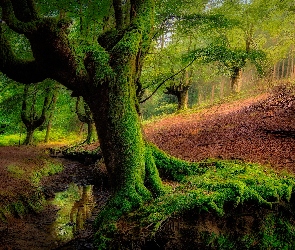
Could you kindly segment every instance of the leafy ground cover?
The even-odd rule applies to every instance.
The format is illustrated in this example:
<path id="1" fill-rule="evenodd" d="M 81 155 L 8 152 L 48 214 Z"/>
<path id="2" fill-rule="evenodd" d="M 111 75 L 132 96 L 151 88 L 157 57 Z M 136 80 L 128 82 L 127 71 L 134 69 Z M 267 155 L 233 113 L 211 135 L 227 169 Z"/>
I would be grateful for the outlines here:
<path id="1" fill-rule="evenodd" d="M 294 151 L 295 143 L 295 99 L 293 89 L 285 88 L 276 90 L 272 93 L 262 95 L 252 98 L 227 104 L 226 103 L 195 113 L 182 114 L 175 116 L 168 117 L 160 121 L 146 125 L 145 131 L 147 138 L 165 151 L 175 156 L 185 160 L 194 161 L 200 161 L 207 158 L 234 159 L 239 159 L 250 162 L 256 162 L 277 168 L 295 172 L 295 156 Z"/>

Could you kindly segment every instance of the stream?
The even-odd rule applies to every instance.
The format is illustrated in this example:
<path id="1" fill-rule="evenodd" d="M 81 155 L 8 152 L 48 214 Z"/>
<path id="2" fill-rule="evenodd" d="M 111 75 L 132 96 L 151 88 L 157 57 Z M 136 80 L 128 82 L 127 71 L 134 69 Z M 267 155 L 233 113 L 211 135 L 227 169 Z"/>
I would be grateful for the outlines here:
<path id="1" fill-rule="evenodd" d="M 64 159 L 61 159 L 65 169 L 59 174 L 47 177 L 42 180 L 42 188 L 46 198 L 47 204 L 41 212 L 28 214 L 20 218 L 10 218 L 5 225 L 1 225 L 0 236 L 0 249 L 7 250 L 61 250 L 72 249 L 70 250 L 94 249 L 93 242 L 94 229 L 93 228 L 93 223 L 102 206 L 105 204 L 109 196 L 108 190 L 103 187 L 103 180 L 97 176 L 94 165 L 87 166 L 77 162 Z"/>

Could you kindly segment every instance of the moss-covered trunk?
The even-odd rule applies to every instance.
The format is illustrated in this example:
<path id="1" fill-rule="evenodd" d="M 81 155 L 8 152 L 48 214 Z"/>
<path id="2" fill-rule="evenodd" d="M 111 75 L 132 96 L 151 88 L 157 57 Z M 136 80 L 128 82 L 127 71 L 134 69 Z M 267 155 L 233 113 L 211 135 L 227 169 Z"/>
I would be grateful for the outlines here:
<path id="1" fill-rule="evenodd" d="M 87 123 L 87 137 L 85 142 L 88 144 L 90 144 L 94 142 L 95 142 L 96 139 L 95 132 L 96 131 L 94 122 L 92 121 L 88 122 Z"/>
<path id="2" fill-rule="evenodd" d="M 146 149 L 140 122 L 140 118 L 136 109 L 136 101 L 134 79 L 132 76 L 132 65 L 124 65 L 122 70 L 130 73 L 124 75 L 117 72 L 118 76 L 102 88 L 99 100 L 104 99 L 103 104 L 98 105 L 95 100 L 90 101 L 94 116 L 96 126 L 103 155 L 110 179 L 111 185 L 115 193 L 121 193 L 130 200 L 130 206 L 137 205 L 150 198 L 152 194 L 151 190 L 156 193 L 160 191 L 161 187 L 161 182 L 153 162 L 148 161 L 148 153 Z M 154 168 L 155 171 L 152 178 L 149 170 L 147 175 L 147 169 Z M 153 179 L 149 184 L 147 179 Z"/>
<path id="3" fill-rule="evenodd" d="M 27 128 L 26 135 L 26 137 L 24 141 L 24 145 L 32 145 L 33 143 L 33 136 L 35 129 L 31 128 Z"/>
<path id="4" fill-rule="evenodd" d="M 182 110 L 187 109 L 188 105 L 188 88 L 185 88 L 182 92 L 181 91 L 177 97 L 178 99 L 178 110 Z"/>

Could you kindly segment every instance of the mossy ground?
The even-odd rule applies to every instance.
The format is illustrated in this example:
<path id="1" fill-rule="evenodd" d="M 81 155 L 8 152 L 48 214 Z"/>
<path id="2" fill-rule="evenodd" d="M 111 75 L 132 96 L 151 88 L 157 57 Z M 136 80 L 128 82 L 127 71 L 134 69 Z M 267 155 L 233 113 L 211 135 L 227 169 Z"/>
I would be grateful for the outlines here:
<path id="1" fill-rule="evenodd" d="M 154 199 L 123 217 L 115 223 L 100 227 L 101 231 L 97 235 L 98 243 L 102 242 L 110 244 L 100 246 L 114 249 L 118 248 L 127 249 L 132 245 L 138 245 L 143 249 L 154 241 L 158 243 L 159 249 L 163 249 L 174 240 L 177 247 L 171 249 L 183 249 L 187 247 L 198 247 L 195 249 L 263 249 L 267 246 L 271 249 L 290 249 L 295 246 L 295 228 L 293 212 L 293 199 L 291 199 L 295 185 L 295 177 L 285 172 L 278 172 L 272 169 L 256 164 L 233 160 L 229 161 L 212 159 L 196 163 L 188 163 L 168 156 L 163 152 L 156 150 L 156 162 L 162 175 L 168 179 L 166 186 L 170 189 L 166 194 Z M 175 230 L 170 231 L 174 236 L 163 235 L 171 221 L 175 221 L 175 217 L 179 221 L 186 220 L 185 233 L 183 228 L 175 235 Z M 238 225 L 246 212 L 252 222 L 250 228 L 240 229 Z M 202 226 L 189 225 L 191 220 L 198 224 L 202 217 L 207 219 Z M 203 228 L 206 223 L 217 224 L 210 229 Z M 186 234 L 191 231 L 192 236 Z M 189 216 L 189 220 L 183 219 Z M 228 226 L 231 221 L 232 226 Z M 180 246 L 179 242 L 184 242 Z"/>

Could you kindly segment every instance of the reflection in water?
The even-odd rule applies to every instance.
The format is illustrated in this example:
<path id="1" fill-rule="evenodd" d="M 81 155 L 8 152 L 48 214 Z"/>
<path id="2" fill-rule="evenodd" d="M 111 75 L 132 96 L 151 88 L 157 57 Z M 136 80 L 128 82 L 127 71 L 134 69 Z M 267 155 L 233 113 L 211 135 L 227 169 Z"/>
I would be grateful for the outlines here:
<path id="1" fill-rule="evenodd" d="M 93 194 L 93 185 L 83 186 L 78 186 L 73 184 L 65 191 L 57 194 L 53 202 L 52 203 L 60 208 L 57 214 L 57 218 L 52 227 L 52 232 L 57 239 L 62 241 L 66 241 L 72 239 L 76 231 L 83 229 L 85 221 L 91 216 L 91 213 L 95 205 Z"/>

